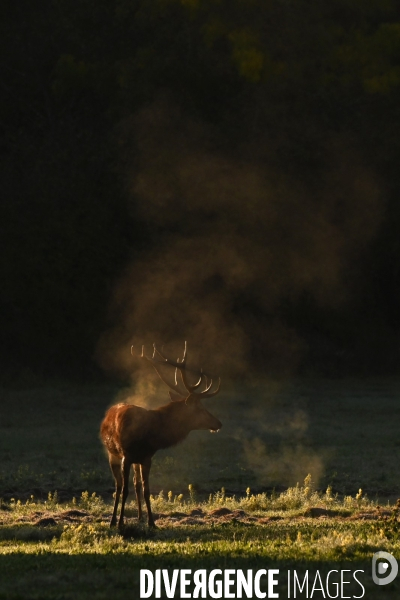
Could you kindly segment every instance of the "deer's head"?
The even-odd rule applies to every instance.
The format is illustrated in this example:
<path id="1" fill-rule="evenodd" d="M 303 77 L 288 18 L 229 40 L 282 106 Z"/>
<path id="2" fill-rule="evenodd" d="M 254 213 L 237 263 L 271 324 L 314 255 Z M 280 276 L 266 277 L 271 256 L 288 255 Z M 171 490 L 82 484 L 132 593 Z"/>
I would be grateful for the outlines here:
<path id="1" fill-rule="evenodd" d="M 189 383 L 187 375 L 186 363 L 187 355 L 187 344 L 185 340 L 185 345 L 183 357 L 174 361 L 166 357 L 163 353 L 163 348 L 157 349 L 155 344 L 153 344 L 153 354 L 151 358 L 147 357 L 143 345 L 141 356 L 152 364 L 160 378 L 171 390 L 169 394 L 171 401 L 176 403 L 180 403 L 181 407 L 180 411 L 184 418 L 187 419 L 191 430 L 199 430 L 208 429 L 212 432 L 217 432 L 222 426 L 221 422 L 208 411 L 203 405 L 201 400 L 205 398 L 209 398 L 216 395 L 220 390 L 220 377 L 217 386 L 212 392 L 213 380 L 208 381 L 208 378 L 201 369 L 199 380 L 193 384 Z M 160 368 L 164 365 L 174 366 L 175 372 L 174 382 L 172 384 L 161 371 Z M 180 386 L 178 382 L 178 372 L 180 373 L 181 379 Z"/>

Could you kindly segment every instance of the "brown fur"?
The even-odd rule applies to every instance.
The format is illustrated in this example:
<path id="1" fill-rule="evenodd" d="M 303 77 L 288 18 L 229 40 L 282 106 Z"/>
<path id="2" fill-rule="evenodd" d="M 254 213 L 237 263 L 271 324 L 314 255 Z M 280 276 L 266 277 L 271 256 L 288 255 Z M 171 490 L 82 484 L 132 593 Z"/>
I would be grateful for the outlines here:
<path id="1" fill-rule="evenodd" d="M 155 526 L 150 503 L 149 476 L 152 458 L 157 450 L 170 447 L 184 440 L 192 430 L 198 430 L 207 429 L 215 431 L 221 428 L 221 422 L 208 412 L 202 405 L 198 397 L 190 393 L 186 399 L 176 395 L 170 394 L 173 401 L 155 410 L 147 410 L 139 406 L 127 404 L 117 404 L 108 410 L 101 425 L 100 435 L 108 453 L 110 466 L 115 479 L 116 490 L 113 514 L 110 525 L 115 525 L 119 500 L 122 491 L 122 502 L 118 527 L 123 526 L 125 504 L 128 493 L 129 472 L 132 464 L 134 465 L 135 479 L 135 489 L 138 506 L 138 519 L 142 514 L 140 494 L 143 485 L 143 494 L 147 509 L 149 526 Z"/>

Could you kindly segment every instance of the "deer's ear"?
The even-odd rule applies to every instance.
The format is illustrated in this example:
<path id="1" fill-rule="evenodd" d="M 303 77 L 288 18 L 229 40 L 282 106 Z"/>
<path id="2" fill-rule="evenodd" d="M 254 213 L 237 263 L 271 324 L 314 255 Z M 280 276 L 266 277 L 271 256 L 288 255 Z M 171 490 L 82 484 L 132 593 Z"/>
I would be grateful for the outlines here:
<path id="1" fill-rule="evenodd" d="M 169 391 L 169 395 L 172 402 L 174 402 L 179 401 L 184 399 L 184 397 L 171 391 Z"/>

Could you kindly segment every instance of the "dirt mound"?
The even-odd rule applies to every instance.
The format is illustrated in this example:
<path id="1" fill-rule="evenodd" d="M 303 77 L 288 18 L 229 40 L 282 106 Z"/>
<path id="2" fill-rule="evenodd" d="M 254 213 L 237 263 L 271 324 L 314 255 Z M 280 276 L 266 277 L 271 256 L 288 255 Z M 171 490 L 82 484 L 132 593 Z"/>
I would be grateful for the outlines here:
<path id="1" fill-rule="evenodd" d="M 87 520 L 87 518 L 92 516 L 88 512 L 83 510 L 72 509 L 53 515 L 57 518 L 62 520 L 73 521 L 83 519 Z"/>
<path id="2" fill-rule="evenodd" d="M 205 514 L 203 510 L 199 507 L 194 509 L 189 513 L 189 516 L 203 516 Z"/>
<path id="3" fill-rule="evenodd" d="M 215 509 L 209 512 L 208 515 L 210 517 L 217 517 L 224 516 L 229 514 L 233 514 L 231 513 L 234 512 L 229 509 L 224 507 L 220 507 L 222 508 Z"/>
<path id="4" fill-rule="evenodd" d="M 304 513 L 304 516 L 307 517 L 317 518 L 322 517 L 336 517 L 341 515 L 344 516 L 340 511 L 322 508 L 320 507 L 308 507 Z"/>
<path id="5" fill-rule="evenodd" d="M 392 511 L 388 510 L 375 510 L 373 511 L 361 511 L 352 515 L 348 517 L 350 521 L 351 520 L 378 520 L 386 518 L 393 515 Z"/>
<path id="6" fill-rule="evenodd" d="M 57 525 L 57 521 L 52 517 L 43 517 L 33 523 L 34 526 L 38 526 L 42 527 L 53 526 Z"/>
<path id="7" fill-rule="evenodd" d="M 279 516 L 263 517 L 259 517 L 250 515 L 243 510 L 231 510 L 225 507 L 221 507 L 210 511 L 207 513 L 200 508 L 195 508 L 188 514 L 178 512 L 174 512 L 168 515 L 158 515 L 157 524 L 161 527 L 177 527 L 185 525 L 226 525 L 230 523 L 238 523 L 243 525 L 262 524 L 267 524 L 284 518 Z"/>
<path id="8" fill-rule="evenodd" d="M 189 516 L 180 520 L 179 520 L 177 524 L 182 525 L 204 525 L 205 523 L 204 519 L 191 517 L 192 516 Z"/>

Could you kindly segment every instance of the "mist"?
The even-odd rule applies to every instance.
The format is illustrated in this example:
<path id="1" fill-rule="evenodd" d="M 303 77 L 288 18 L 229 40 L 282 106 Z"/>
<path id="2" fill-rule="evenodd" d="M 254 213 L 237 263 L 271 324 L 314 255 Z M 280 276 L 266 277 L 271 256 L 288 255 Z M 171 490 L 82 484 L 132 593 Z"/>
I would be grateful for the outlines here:
<path id="1" fill-rule="evenodd" d="M 262 156 L 219 149 L 212 128 L 187 117 L 174 105 L 164 99 L 141 111 L 125 124 L 119 134 L 125 154 L 125 184 L 131 210 L 158 232 L 143 253 L 128 266 L 114 289 L 109 326 L 100 340 L 98 354 L 102 367 L 131 380 L 131 386 L 124 396 L 127 401 L 151 408 L 167 401 L 166 391 L 147 362 L 139 359 L 142 343 L 150 355 L 154 341 L 173 359 L 182 356 L 184 340 L 188 342 L 188 367 L 222 379 L 222 395 L 231 393 L 237 399 L 234 386 L 244 382 L 247 386 L 261 382 L 268 388 L 272 375 L 277 373 L 282 382 L 295 375 L 308 351 L 308 343 L 285 316 L 282 308 L 306 296 L 313 306 L 334 311 L 350 302 L 358 280 L 349 281 L 348 274 L 378 230 L 383 210 L 381 195 L 374 176 L 364 168 L 355 150 L 341 138 L 331 139 L 326 152 L 327 167 L 316 174 L 319 180 L 310 185 L 271 166 Z M 324 470 L 324 457 L 317 455 L 306 445 L 308 422 L 306 413 L 289 407 L 280 421 L 269 420 L 274 404 L 265 397 L 250 418 L 248 431 L 228 413 L 230 433 L 242 446 L 243 459 L 256 475 L 259 486 L 274 481 L 289 485 L 303 480 L 309 471 L 317 482 Z M 275 446 L 266 445 L 264 436 L 275 435 Z"/>
<path id="2" fill-rule="evenodd" d="M 142 254 L 128 266 L 115 287 L 110 314 L 110 323 L 99 344 L 98 355 L 103 368 L 127 375 L 137 368 L 132 362 L 129 350 L 131 344 L 140 352 L 141 345 L 155 342 L 182 345 L 188 339 L 190 359 L 226 378 L 240 378 L 252 372 L 254 364 L 261 370 L 289 375 L 295 371 L 307 351 L 307 343 L 282 313 L 282 307 L 305 297 L 314 307 L 333 310 L 350 302 L 359 282 L 348 274 L 379 229 L 384 207 L 378 185 L 373 175 L 364 168 L 355 150 L 338 138 L 330 140 L 326 158 L 328 166 L 316 174 L 317 180 L 312 186 L 272 168 L 258 156 L 246 156 L 246 150 L 219 151 L 213 130 L 207 125 L 193 121 L 164 99 L 141 111 L 120 128 L 121 144 L 124 149 L 126 194 L 137 215 L 157 231 Z"/>

